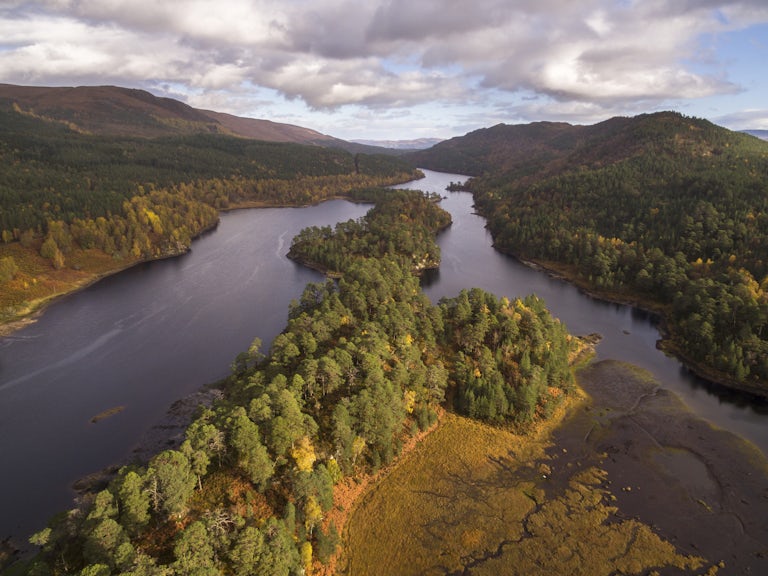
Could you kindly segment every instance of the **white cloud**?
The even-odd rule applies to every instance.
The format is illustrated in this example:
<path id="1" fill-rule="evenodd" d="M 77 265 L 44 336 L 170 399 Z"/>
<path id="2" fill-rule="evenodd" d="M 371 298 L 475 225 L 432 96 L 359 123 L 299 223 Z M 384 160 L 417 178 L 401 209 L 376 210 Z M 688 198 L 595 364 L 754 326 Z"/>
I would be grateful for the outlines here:
<path id="1" fill-rule="evenodd" d="M 729 62 L 719 55 L 714 37 L 768 20 L 768 6 L 764 0 L 719 1 L 711 0 L 586 0 L 577 3 L 558 0 L 473 0 L 471 6 L 461 0 L 166 0 L 12 0 L 0 5 L 0 82 L 47 84 L 110 83 L 143 87 L 173 85 L 191 100 L 230 103 L 232 113 L 247 107 L 248 93 L 280 95 L 282 102 L 304 102 L 309 110 L 349 112 L 351 106 L 377 110 L 433 104 L 445 110 L 462 110 L 470 102 L 491 119 L 499 110 L 601 119 L 613 113 L 738 92 L 745 82 L 728 76 Z"/>
<path id="2" fill-rule="evenodd" d="M 748 109 L 716 117 L 711 120 L 715 123 L 727 127 L 734 130 L 755 129 L 759 129 L 768 130 L 768 109 L 764 108 L 762 109 Z"/>

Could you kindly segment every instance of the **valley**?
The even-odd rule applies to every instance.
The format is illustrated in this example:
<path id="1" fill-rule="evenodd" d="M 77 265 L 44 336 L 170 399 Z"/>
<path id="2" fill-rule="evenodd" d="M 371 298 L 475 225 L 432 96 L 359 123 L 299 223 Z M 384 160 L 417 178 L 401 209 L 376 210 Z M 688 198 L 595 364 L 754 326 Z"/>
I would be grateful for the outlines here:
<path id="1" fill-rule="evenodd" d="M 37 204 L 6 188 L 3 204 L 6 285 L 23 293 L 74 278 L 73 286 L 126 267 L 139 282 L 147 269 L 181 270 L 188 255 L 159 262 L 147 261 L 188 252 L 194 238 L 214 238 L 220 211 L 253 204 L 306 205 L 359 216 L 276 236 L 273 255 L 296 275 L 286 313 L 264 338 L 245 323 L 229 362 L 211 361 L 223 397 L 201 412 L 162 450 L 125 467 L 31 537 L 41 552 L 28 566 L 30 572 L 116 574 L 268 571 L 281 574 L 337 569 L 369 574 L 368 561 L 393 573 L 498 573 L 505 566 L 548 563 L 575 573 L 641 572 L 674 567 L 691 574 L 728 574 L 762 567 L 764 533 L 759 502 L 766 472 L 764 412 L 760 398 L 691 380 L 677 391 L 689 405 L 715 406 L 725 397 L 743 412 L 734 418 L 713 407 L 726 426 L 754 440 L 760 449 L 691 415 L 671 391 L 682 378 L 679 364 L 654 350 L 657 333 L 653 317 L 605 303 L 605 326 L 594 331 L 591 298 L 578 293 L 578 305 L 553 301 L 557 316 L 532 288 L 546 273 L 512 291 L 502 282 L 495 294 L 473 285 L 492 283 L 503 265 L 496 251 L 486 262 L 442 250 L 453 235 L 460 241 L 465 213 L 448 214 L 439 201 L 452 174 L 426 173 L 427 192 L 380 188 L 415 177 L 415 165 L 463 168 L 476 175 L 467 185 L 498 249 L 561 271 L 594 294 L 643 304 L 664 316 L 669 350 L 715 371 L 716 381 L 760 394 L 766 308 L 759 185 L 766 149 L 693 120 L 665 114 L 611 121 L 595 128 L 555 124 L 505 127 L 458 139 L 400 158 L 197 134 L 119 139 L 80 134 L 51 116 L 10 108 L 7 155 L 15 161 L 5 178 L 37 177 L 90 183 L 71 199 L 57 186 L 41 189 Z M 154 316 L 167 325 L 166 306 L 149 314 L 132 312 L 57 364 L 37 369 L 51 376 L 129 332 L 140 341 Z M 226 294 L 263 273 L 258 255 L 234 260 L 247 280 L 214 272 L 200 312 L 217 302 L 249 307 Z M 333 516 L 335 486 L 383 469 L 392 471 L 363 494 L 343 527 L 323 521 Z M 136 415 L 137 404 L 112 396 L 81 411 L 101 437 Z M 396 505 L 411 497 L 390 493 L 408 486 L 411 493 L 451 501 L 455 517 L 429 503 L 414 504 L 407 512 L 424 514 L 424 524 L 403 542 Z M 683 190 L 697 208 L 691 230 L 666 237 L 681 209 L 670 198 L 637 196 L 631 183 L 654 191 Z M 602 332 L 597 361 L 575 373 L 567 362 L 581 342 L 572 334 Z M 607 224 L 599 210 L 603 189 L 627 212 L 662 219 L 667 227 L 655 228 L 644 217 Z M 109 286 L 122 284 L 123 272 L 76 295 L 86 320 L 97 293 L 111 301 Z M 124 188 L 111 191 L 116 212 L 88 201 L 109 187 L 115 165 L 125 170 Z M 155 365 L 149 373 L 146 399 L 153 402 L 174 368 Z M 0 390 L 23 393 L 36 375 L 0 373 Z M 693 155 L 709 173 L 692 182 L 675 159 Z M 182 355 L 206 356 L 208 345 L 163 339 Z M 8 320 L 31 312 L 30 301 L 17 296 L 5 306 Z M 497 526 L 472 508 L 477 501 L 504 503 L 489 515 L 508 520 Z M 370 543 L 410 551 L 386 562 L 365 546 Z M 737 517 L 743 538 L 708 541 Z M 146 172 L 142 154 L 158 157 L 175 149 L 184 152 Z M 681 336 L 694 332 L 723 346 L 700 358 L 692 356 L 710 345 Z M 131 359 L 122 345 L 105 359 L 107 371 Z M 247 223 L 228 245 L 214 250 L 236 251 L 249 235 Z M 644 145 L 663 152 L 658 168 L 647 168 Z M 18 147 L 31 125 L 41 132 L 35 148 Z M 718 204 L 711 188 L 726 183 L 731 204 Z M 424 430 L 434 430 L 401 460 L 399 452 Z M 65 155 L 62 142 L 74 138 L 87 153 Z M 285 259 L 285 254 L 329 275 L 323 279 Z M 698 516 L 701 529 L 692 531 L 673 519 Z M 615 360 L 625 358 L 649 364 L 650 375 Z M 105 160 L 115 141 L 130 160 Z M 226 323 L 218 312 L 210 320 L 223 326 L 222 343 L 238 312 Z M 24 328 L 2 343 L 9 348 L 28 338 Z M 48 308 L 40 322 L 54 317 L 68 299 Z M 337 196 L 375 205 L 349 209 Z M 216 380 L 210 377 L 184 383 L 188 391 Z M 177 318 L 191 332 L 197 312 Z M 702 245 L 711 226 L 725 233 Z M 412 466 L 425 466 L 439 475 L 428 478 Z M 193 166 L 201 178 L 189 181 L 185 166 Z M 369 518 L 395 515 L 381 527 Z M 181 389 L 167 389 L 166 401 L 179 397 Z M 559 530 L 569 539 L 556 545 L 552 539 Z M 51 407 L 72 405 L 73 396 Z M 743 483 L 729 473 L 755 479 Z"/>

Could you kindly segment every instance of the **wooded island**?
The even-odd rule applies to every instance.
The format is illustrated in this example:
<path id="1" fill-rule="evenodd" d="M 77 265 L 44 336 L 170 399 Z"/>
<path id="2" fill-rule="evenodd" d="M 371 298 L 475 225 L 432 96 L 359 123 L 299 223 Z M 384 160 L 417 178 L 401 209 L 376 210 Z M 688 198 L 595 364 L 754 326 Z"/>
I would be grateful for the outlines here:
<path id="1" fill-rule="evenodd" d="M 436 203 L 419 192 L 382 190 L 365 194 L 377 204 L 361 222 L 338 225 L 332 236 L 344 237 L 353 228 L 357 242 L 329 240 L 336 249 L 340 280 L 308 285 L 300 300 L 292 305 L 286 330 L 276 338 L 266 356 L 257 343 L 236 358 L 224 390 L 227 399 L 204 411 L 191 425 L 180 448 L 159 453 L 145 466 L 125 466 L 107 488 L 85 499 L 79 508 L 59 516 L 31 540 L 43 548 L 32 569 L 58 574 L 80 570 L 82 574 L 205 574 L 232 573 L 289 574 L 329 560 L 338 546 L 338 529 L 321 521 L 333 504 L 334 486 L 343 480 L 390 463 L 408 437 L 432 425 L 447 396 L 459 412 L 488 422 L 524 424 L 549 415 L 575 385 L 567 362 L 577 343 L 535 297 L 510 301 L 473 289 L 433 306 L 422 292 L 414 272 L 426 253 L 435 252 L 434 233 L 448 218 Z M 387 236 L 401 234 L 397 221 L 433 232 L 406 255 Z M 291 249 L 309 261 L 329 234 L 304 233 Z M 389 227 L 380 219 L 389 214 Z"/>

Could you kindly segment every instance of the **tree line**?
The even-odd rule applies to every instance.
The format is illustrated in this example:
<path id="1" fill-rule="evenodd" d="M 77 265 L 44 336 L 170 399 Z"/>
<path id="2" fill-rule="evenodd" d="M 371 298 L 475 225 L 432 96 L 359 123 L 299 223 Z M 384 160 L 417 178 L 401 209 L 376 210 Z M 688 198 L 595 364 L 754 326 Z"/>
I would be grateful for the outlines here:
<path id="1" fill-rule="evenodd" d="M 333 229 L 329 226 L 305 228 L 293 240 L 288 256 L 323 271 L 337 274 L 350 265 L 353 260 L 363 258 L 398 258 L 408 262 L 414 271 L 437 267 L 440 260 L 440 250 L 435 239 L 436 232 L 450 224 L 450 215 L 438 206 L 439 196 L 414 194 L 407 191 L 372 189 L 362 189 L 351 195 L 351 199 L 358 201 L 369 201 L 380 198 L 364 218 L 338 223 Z"/>
<path id="2" fill-rule="evenodd" d="M 397 183 L 420 177 L 418 172 L 402 161 L 389 156 L 353 155 L 342 150 L 292 144 L 263 142 L 221 135 L 201 134 L 150 139 L 97 136 L 73 132 L 64 125 L 21 114 L 0 102 L 0 245 L 0 281 L 8 291 L 0 316 L 10 318 L 32 298 L 25 287 L 36 283 L 36 279 L 17 250 L 3 248 L 16 243 L 50 261 L 52 268 L 82 267 L 99 258 L 89 250 L 113 257 L 116 268 L 134 261 L 178 254 L 188 249 L 191 239 L 218 222 L 218 210 L 257 205 L 304 205 L 347 194 L 356 189 Z"/>

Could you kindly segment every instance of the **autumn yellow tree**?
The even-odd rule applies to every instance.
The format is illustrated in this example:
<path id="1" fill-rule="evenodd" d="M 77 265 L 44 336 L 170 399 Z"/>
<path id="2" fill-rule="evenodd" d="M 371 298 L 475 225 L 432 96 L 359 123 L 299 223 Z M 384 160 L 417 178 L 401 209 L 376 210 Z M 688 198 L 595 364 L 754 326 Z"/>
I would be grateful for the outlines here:
<path id="1" fill-rule="evenodd" d="M 301 438 L 291 452 L 291 454 L 295 461 L 299 471 L 306 472 L 311 471 L 316 460 L 317 459 L 314 447 L 310 439 L 306 436 Z"/>

